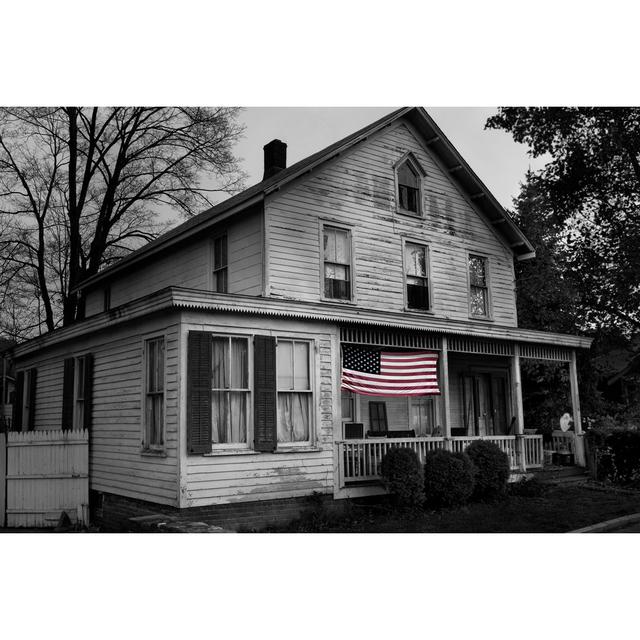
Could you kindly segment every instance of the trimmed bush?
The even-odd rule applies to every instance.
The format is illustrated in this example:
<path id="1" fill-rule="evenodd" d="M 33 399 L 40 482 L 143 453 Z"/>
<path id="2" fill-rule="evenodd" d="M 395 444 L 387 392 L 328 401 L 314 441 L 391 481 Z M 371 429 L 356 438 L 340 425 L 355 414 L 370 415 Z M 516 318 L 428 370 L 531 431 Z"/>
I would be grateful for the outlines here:
<path id="1" fill-rule="evenodd" d="M 425 458 L 424 473 L 424 479 L 425 497 L 427 504 L 433 507 L 449 507 L 462 505 L 468 502 L 474 492 L 476 470 L 469 457 L 464 453 L 454 453 L 444 450 L 435 450 L 427 453 Z"/>
<path id="2" fill-rule="evenodd" d="M 398 506 L 414 508 L 422 505 L 424 501 L 424 489 L 423 468 L 415 452 L 411 449 L 394 447 L 389 450 L 382 460 L 381 465 L 381 474 L 386 487 L 393 496 Z"/>
<path id="3" fill-rule="evenodd" d="M 476 480 L 474 494 L 475 499 L 489 501 L 505 494 L 510 471 L 509 457 L 497 445 L 488 441 L 476 440 L 467 447 L 466 452 L 476 468 Z"/>

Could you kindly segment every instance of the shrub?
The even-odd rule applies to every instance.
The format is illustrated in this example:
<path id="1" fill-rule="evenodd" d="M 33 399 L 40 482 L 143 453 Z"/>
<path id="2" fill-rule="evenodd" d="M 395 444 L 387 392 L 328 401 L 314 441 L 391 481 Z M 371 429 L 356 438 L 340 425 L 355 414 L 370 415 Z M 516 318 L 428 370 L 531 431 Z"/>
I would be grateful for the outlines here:
<path id="1" fill-rule="evenodd" d="M 617 431 L 610 434 L 606 439 L 606 446 L 610 449 L 613 465 L 615 468 L 614 480 L 619 483 L 626 484 L 638 479 L 640 472 L 640 432 L 636 431 Z"/>
<path id="2" fill-rule="evenodd" d="M 549 487 L 533 476 L 532 478 L 521 480 L 508 485 L 509 495 L 528 498 L 533 497 L 539 497 L 545 494 Z"/>
<path id="3" fill-rule="evenodd" d="M 466 503 L 472 496 L 475 484 L 475 468 L 469 457 L 465 454 L 454 453 L 444 450 L 437 450 L 427 453 L 425 458 L 424 473 L 424 480 L 425 498 L 428 505 L 435 507 L 443 507 L 458 506 Z"/>
<path id="4" fill-rule="evenodd" d="M 386 487 L 392 495 L 399 506 L 413 508 L 422 506 L 424 499 L 424 483 L 422 466 L 416 454 L 412 449 L 394 447 L 389 450 L 382 460 L 381 465 L 381 474 Z"/>
<path id="5" fill-rule="evenodd" d="M 473 442 L 467 447 L 466 452 L 476 468 L 476 479 L 474 497 L 480 500 L 491 500 L 505 494 L 510 471 L 509 457 L 496 445 L 488 441 L 478 440 Z"/>

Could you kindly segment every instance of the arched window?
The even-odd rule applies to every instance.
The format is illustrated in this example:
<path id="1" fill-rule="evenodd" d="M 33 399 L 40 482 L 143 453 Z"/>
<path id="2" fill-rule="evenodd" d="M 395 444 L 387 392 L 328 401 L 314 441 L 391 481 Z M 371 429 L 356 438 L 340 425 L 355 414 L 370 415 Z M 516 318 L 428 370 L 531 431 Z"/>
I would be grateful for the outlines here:
<path id="1" fill-rule="evenodd" d="M 419 166 L 412 158 L 410 153 L 409 156 L 397 166 L 396 170 L 398 194 L 397 194 L 399 210 L 416 215 L 421 215 L 421 181 L 423 174 Z"/>

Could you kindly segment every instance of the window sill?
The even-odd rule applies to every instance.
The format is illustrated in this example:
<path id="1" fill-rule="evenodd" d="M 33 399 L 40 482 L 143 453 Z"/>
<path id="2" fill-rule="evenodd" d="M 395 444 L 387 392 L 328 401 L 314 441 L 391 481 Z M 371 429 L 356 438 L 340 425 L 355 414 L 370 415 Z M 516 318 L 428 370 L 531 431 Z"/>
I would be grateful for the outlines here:
<path id="1" fill-rule="evenodd" d="M 144 449 L 140 451 L 140 455 L 144 457 L 164 458 L 168 457 L 165 450 L 156 450 Z"/>
<path id="2" fill-rule="evenodd" d="M 470 314 L 469 317 L 470 320 L 485 322 L 494 322 L 494 318 L 487 316 L 475 316 Z"/>
<path id="3" fill-rule="evenodd" d="M 407 210 L 399 208 L 396 208 L 396 213 L 403 216 L 414 219 L 418 220 L 422 220 L 425 218 L 424 217 L 421 212 L 414 212 Z"/>
<path id="4" fill-rule="evenodd" d="M 357 305 L 357 301 L 353 299 L 350 300 L 334 298 L 329 298 L 323 296 L 319 297 L 322 302 L 335 304 L 340 305 L 348 305 L 355 306 Z"/>
<path id="5" fill-rule="evenodd" d="M 214 450 L 210 453 L 202 454 L 204 458 L 205 457 L 234 456 L 253 455 L 259 455 L 261 452 L 248 449 L 221 449 L 219 450 Z"/>
<path id="6" fill-rule="evenodd" d="M 278 454 L 299 453 L 306 452 L 304 453 L 313 452 L 318 452 L 322 451 L 322 448 L 314 445 L 304 445 L 300 446 L 294 446 L 280 447 L 276 449 L 273 453 Z"/>
<path id="7" fill-rule="evenodd" d="M 431 309 L 425 309 L 425 310 L 406 307 L 405 306 L 403 310 L 405 313 L 409 313 L 417 315 L 424 315 L 435 316 L 435 312 Z"/>

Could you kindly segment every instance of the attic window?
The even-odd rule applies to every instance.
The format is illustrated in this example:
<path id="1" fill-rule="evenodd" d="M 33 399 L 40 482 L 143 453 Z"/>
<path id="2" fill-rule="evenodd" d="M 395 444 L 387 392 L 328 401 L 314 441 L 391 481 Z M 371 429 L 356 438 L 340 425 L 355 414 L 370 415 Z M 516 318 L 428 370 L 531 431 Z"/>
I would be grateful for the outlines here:
<path id="1" fill-rule="evenodd" d="M 403 213 L 407 213 L 413 215 L 421 215 L 421 184 L 424 173 L 412 155 L 408 154 L 396 167 L 397 196 L 398 210 Z"/>

